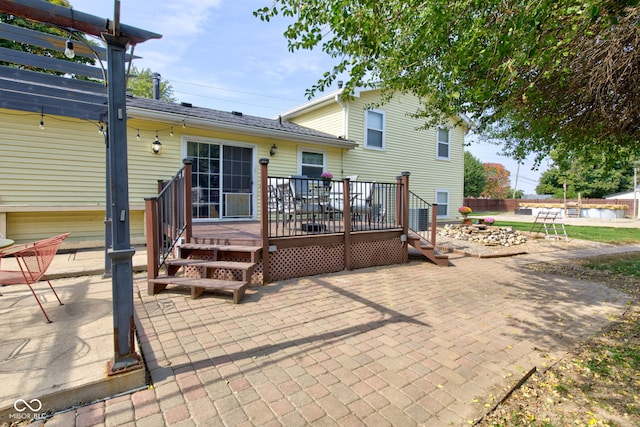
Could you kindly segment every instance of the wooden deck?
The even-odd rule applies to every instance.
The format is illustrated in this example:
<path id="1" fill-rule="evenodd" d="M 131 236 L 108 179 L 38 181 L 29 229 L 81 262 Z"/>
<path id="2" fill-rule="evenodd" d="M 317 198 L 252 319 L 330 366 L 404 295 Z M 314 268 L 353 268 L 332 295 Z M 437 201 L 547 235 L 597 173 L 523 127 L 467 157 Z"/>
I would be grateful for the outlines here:
<path id="1" fill-rule="evenodd" d="M 241 222 L 193 222 L 193 242 L 221 245 L 262 246 L 260 231 L 260 223 L 257 221 L 246 221 Z"/>

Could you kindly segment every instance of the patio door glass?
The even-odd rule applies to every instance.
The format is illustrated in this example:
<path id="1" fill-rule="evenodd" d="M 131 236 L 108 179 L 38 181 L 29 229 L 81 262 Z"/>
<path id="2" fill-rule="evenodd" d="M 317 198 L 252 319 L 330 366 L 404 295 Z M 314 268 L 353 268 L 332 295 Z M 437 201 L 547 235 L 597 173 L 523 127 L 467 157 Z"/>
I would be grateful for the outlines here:
<path id="1" fill-rule="evenodd" d="M 254 214 L 253 197 L 253 149 L 248 147 L 234 146 L 215 143 L 197 142 L 187 141 L 187 155 L 192 158 L 192 210 L 194 219 L 225 219 L 252 218 Z"/>

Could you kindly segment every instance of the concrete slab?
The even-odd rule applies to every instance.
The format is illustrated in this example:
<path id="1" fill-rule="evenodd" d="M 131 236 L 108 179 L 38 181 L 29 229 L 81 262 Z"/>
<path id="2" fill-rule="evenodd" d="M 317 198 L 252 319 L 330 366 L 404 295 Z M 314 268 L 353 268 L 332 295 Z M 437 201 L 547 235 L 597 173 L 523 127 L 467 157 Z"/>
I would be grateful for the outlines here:
<path id="1" fill-rule="evenodd" d="M 31 406 L 40 407 L 35 413 L 53 412 L 147 386 L 145 368 L 115 376 L 107 377 L 107 362 L 114 356 L 111 279 L 99 276 L 81 276 L 53 281 L 53 285 L 64 305 L 60 306 L 46 282 L 40 282 L 32 286 L 53 323 L 48 324 L 36 301 L 26 285 L 5 286 L 0 288 L 0 335 L 2 342 L 0 349 L 0 374 L 3 384 L 0 388 L 0 424 L 18 421 L 25 416 L 35 416 L 33 411 L 21 412 L 24 403 L 39 399 Z M 65 269 L 71 273 L 98 269 L 100 258 L 96 256 L 85 256 L 85 262 L 74 262 L 69 254 L 56 255 L 56 267 L 52 269 L 53 275 L 64 274 Z M 13 259 L 2 259 L 2 268 L 8 268 Z M 146 275 L 139 275 L 135 280 L 146 281 Z"/>

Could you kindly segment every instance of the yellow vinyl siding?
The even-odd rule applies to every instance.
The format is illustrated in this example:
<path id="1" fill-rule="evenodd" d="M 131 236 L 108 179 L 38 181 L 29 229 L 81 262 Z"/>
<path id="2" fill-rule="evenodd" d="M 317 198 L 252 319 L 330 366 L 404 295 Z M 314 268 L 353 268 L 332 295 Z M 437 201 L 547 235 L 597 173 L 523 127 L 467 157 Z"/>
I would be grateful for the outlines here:
<path id="1" fill-rule="evenodd" d="M 408 116 L 417 110 L 419 106 L 417 97 L 409 95 L 396 95 L 389 103 L 375 108 L 385 112 L 385 149 L 381 151 L 364 148 L 365 123 L 365 108 L 379 98 L 379 91 L 362 92 L 360 97 L 349 102 L 348 113 L 348 138 L 360 144 L 355 150 L 344 152 L 344 174 L 359 174 L 359 180 L 374 180 L 391 183 L 403 171 L 410 172 L 410 190 L 432 204 L 435 200 L 436 190 L 447 190 L 449 194 L 449 218 L 457 217 L 457 210 L 463 198 L 463 155 L 465 130 L 461 127 L 450 127 L 450 160 L 436 160 L 436 128 L 421 130 L 417 129 L 423 124 L 418 120 Z"/>
<path id="2" fill-rule="evenodd" d="M 72 234 L 65 241 L 64 247 L 75 247 L 104 246 L 105 211 L 73 211 L 71 212 L 31 212 L 7 213 L 7 229 L 11 231 L 10 237 L 18 243 L 33 241 L 49 236 L 70 232 Z M 144 244 L 144 211 L 132 210 L 130 231 L 132 244 Z"/>
<path id="3" fill-rule="evenodd" d="M 328 105 L 309 112 L 300 116 L 296 117 L 291 120 L 293 123 L 330 134 L 336 136 L 344 136 L 344 115 L 342 107 L 336 102 L 334 102 Z"/>

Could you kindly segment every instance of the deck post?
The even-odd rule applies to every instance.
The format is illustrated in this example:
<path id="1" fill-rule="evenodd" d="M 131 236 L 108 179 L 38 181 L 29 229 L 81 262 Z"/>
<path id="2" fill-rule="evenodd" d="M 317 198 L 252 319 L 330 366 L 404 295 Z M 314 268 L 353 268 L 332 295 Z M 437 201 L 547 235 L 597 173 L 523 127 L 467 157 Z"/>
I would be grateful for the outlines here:
<path id="1" fill-rule="evenodd" d="M 436 245 L 437 217 L 437 209 L 438 205 L 439 204 L 436 203 L 432 204 L 431 225 L 431 244 L 435 249 Z"/>
<path id="2" fill-rule="evenodd" d="M 409 178 L 410 172 L 406 171 L 401 173 L 403 187 L 402 190 L 402 201 L 401 205 L 402 215 L 402 232 L 404 236 L 408 237 L 409 208 Z M 408 262 L 408 243 L 405 239 L 403 246 L 403 262 L 406 263 Z"/>
<path id="3" fill-rule="evenodd" d="M 402 187 L 403 189 L 402 182 L 402 176 L 396 176 L 396 185 L 397 183 L 396 192 L 396 203 L 395 201 L 396 214 L 395 216 L 397 225 L 402 225 Z"/>
<path id="4" fill-rule="evenodd" d="M 145 198 L 145 218 L 146 234 L 147 256 L 148 278 L 155 278 L 158 276 L 159 268 L 159 260 L 158 233 L 157 200 L 156 196 L 151 198 Z"/>
<path id="5" fill-rule="evenodd" d="M 350 178 L 346 178 L 342 180 L 343 190 L 343 212 L 344 234 L 344 270 L 352 270 L 351 245 L 351 235 L 352 231 L 351 214 Z"/>
<path id="6" fill-rule="evenodd" d="M 269 258 L 270 254 L 269 249 L 269 221 L 268 198 L 268 167 L 269 159 L 265 158 L 261 158 L 259 161 L 260 165 L 260 224 L 262 247 L 263 284 L 269 283 L 270 279 L 270 267 Z"/>
<path id="7" fill-rule="evenodd" d="M 186 243 L 190 243 L 192 236 L 192 227 L 193 223 L 192 218 L 193 213 L 192 204 L 192 158 L 186 158 L 182 160 L 184 165 L 183 174 L 183 184 L 184 192 L 183 196 L 184 206 L 184 213 L 185 229 L 184 234 Z"/>

